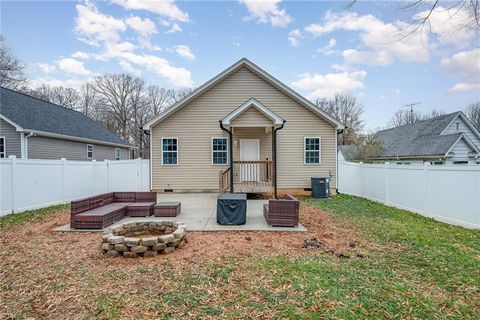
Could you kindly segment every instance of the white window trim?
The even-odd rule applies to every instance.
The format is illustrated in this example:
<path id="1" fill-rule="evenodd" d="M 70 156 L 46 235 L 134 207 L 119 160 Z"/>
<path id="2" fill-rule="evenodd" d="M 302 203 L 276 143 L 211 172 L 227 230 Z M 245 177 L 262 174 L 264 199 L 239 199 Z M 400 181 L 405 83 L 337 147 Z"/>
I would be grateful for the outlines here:
<path id="1" fill-rule="evenodd" d="M 90 144 L 87 144 L 87 159 L 94 159 L 94 145 Z M 89 146 L 93 147 L 92 148 L 92 152 L 91 150 L 92 155 L 93 156 L 89 157 Z"/>
<path id="2" fill-rule="evenodd" d="M 303 155 L 304 165 L 320 165 L 321 163 L 321 152 L 322 146 L 321 141 L 321 137 L 317 136 L 311 136 L 307 137 L 304 137 L 304 153 Z M 307 153 L 306 146 L 306 140 L 309 139 L 319 139 L 319 148 L 318 152 L 319 156 L 319 162 L 317 163 L 307 163 L 306 160 L 306 151 Z M 309 151 L 311 151 L 310 149 Z"/>
<path id="3" fill-rule="evenodd" d="M 115 148 L 114 155 L 115 160 L 120 160 L 121 158 L 121 152 L 120 148 Z M 117 156 L 117 150 L 118 152 L 118 159 Z"/>
<path id="4" fill-rule="evenodd" d="M 0 139 L 3 139 L 3 143 L 4 149 L 3 154 L 3 158 L 0 158 L 0 159 L 4 159 L 7 158 L 7 154 L 6 150 L 7 152 L 6 145 L 6 137 L 4 136 L 0 136 Z"/>
<path id="5" fill-rule="evenodd" d="M 180 162 L 179 155 L 179 138 L 177 137 L 161 137 L 161 165 L 164 166 L 178 166 Z M 175 164 L 164 164 L 163 161 L 163 152 L 164 154 L 163 147 L 163 143 L 164 139 L 176 139 L 177 143 L 177 151 L 172 151 L 177 153 L 177 163 Z M 172 152 L 171 150 L 170 152 Z"/>
<path id="6" fill-rule="evenodd" d="M 229 164 L 229 143 L 230 143 L 228 138 L 226 137 L 212 137 L 211 140 L 211 165 L 218 166 L 228 166 Z M 213 140 L 216 139 L 223 139 L 227 140 L 226 148 L 227 158 L 227 162 L 224 164 L 215 164 L 213 161 L 213 151 L 214 153 L 213 146 Z"/>

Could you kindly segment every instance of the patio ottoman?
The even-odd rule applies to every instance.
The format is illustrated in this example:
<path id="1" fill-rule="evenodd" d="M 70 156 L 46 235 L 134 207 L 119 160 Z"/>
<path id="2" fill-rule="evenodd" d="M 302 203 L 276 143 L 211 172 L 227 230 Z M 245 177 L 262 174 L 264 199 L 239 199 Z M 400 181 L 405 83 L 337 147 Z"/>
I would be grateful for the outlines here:
<path id="1" fill-rule="evenodd" d="M 246 194 L 236 193 L 224 193 L 217 197 L 217 223 L 223 225 L 241 225 L 246 223 L 247 198 Z"/>
<path id="2" fill-rule="evenodd" d="M 181 213 L 181 203 L 179 202 L 161 202 L 155 205 L 154 206 L 154 210 L 153 208 L 155 218 L 156 217 L 175 217 L 179 214 Z"/>
<path id="3" fill-rule="evenodd" d="M 146 217 L 151 215 L 152 213 L 153 207 L 155 204 L 155 202 L 138 202 L 136 203 L 131 203 L 127 205 L 126 215 L 132 217 Z"/>

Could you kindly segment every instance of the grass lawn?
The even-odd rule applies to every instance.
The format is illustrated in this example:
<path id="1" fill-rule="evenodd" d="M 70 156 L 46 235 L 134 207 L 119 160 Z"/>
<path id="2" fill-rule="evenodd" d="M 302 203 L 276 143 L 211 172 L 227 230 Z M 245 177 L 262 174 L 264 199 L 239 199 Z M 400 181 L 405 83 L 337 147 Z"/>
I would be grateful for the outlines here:
<path id="1" fill-rule="evenodd" d="M 55 233 L 52 228 L 68 222 L 69 210 L 62 207 L 36 214 L 27 213 L 36 219 L 0 218 L 0 274 L 1 278 L 0 317 L 21 319 L 30 317 L 56 319 L 190 318 L 263 319 L 273 318 L 314 319 L 324 318 L 356 319 L 360 318 L 383 319 L 397 318 L 402 319 L 480 319 L 480 231 L 451 226 L 356 197 L 341 195 L 334 199 L 314 200 L 307 198 L 302 200 L 301 222 L 309 229 L 309 233 L 190 232 L 187 246 L 169 255 L 134 260 L 108 258 L 101 253 L 99 246 L 101 235 L 92 233 Z M 302 248 L 304 241 L 313 238 L 320 248 Z"/>

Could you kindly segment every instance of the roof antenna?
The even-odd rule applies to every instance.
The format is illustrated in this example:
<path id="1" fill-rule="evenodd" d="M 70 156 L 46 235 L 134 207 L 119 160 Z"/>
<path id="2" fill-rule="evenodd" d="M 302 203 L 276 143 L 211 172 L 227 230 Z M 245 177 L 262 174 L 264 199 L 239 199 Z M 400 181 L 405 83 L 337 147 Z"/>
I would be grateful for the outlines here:
<path id="1" fill-rule="evenodd" d="M 410 124 L 412 124 L 414 119 L 414 113 L 413 106 L 420 104 L 422 102 L 415 102 L 417 103 L 412 103 L 403 105 L 402 107 L 410 107 Z"/>

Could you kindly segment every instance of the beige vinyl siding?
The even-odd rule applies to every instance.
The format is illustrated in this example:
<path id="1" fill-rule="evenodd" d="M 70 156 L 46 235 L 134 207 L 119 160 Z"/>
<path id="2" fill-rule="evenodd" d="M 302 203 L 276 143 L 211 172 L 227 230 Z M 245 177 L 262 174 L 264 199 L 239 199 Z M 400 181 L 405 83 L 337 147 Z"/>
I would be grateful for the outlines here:
<path id="1" fill-rule="evenodd" d="M 234 161 L 238 161 L 240 158 L 240 139 L 259 139 L 260 147 L 260 160 L 272 160 L 272 140 L 271 129 L 269 133 L 265 133 L 265 127 L 257 128 L 246 128 L 242 127 L 238 128 L 234 127 Z"/>
<path id="2" fill-rule="evenodd" d="M 93 159 L 87 159 L 87 144 L 90 143 L 72 141 L 39 136 L 36 136 L 28 138 L 28 158 L 33 159 L 58 159 L 65 158 L 68 160 L 94 160 L 101 161 L 106 159 L 111 160 L 115 160 L 115 147 L 95 144 L 91 144 L 94 146 L 94 152 Z M 120 148 L 120 159 L 123 160 L 129 159 L 129 152 L 127 148 Z"/>
<path id="3" fill-rule="evenodd" d="M 243 112 L 239 115 L 231 122 L 231 126 L 238 127 L 257 127 L 272 126 L 273 124 L 272 120 L 267 117 L 261 112 L 253 106 Z"/>
<path id="4" fill-rule="evenodd" d="M 218 174 L 220 170 L 228 168 L 228 166 L 211 165 L 211 137 L 228 137 L 228 134 L 221 130 L 218 121 L 244 102 L 253 97 L 287 121 L 284 128 L 278 132 L 278 188 L 310 188 L 310 176 L 331 176 L 331 187 L 335 189 L 336 149 L 335 142 L 336 128 L 249 70 L 243 67 L 153 127 L 151 131 L 152 145 L 152 186 L 154 190 L 172 189 L 176 191 L 195 190 L 218 190 Z M 161 165 L 161 136 L 179 137 L 179 166 L 170 167 Z M 320 136 L 322 141 L 321 152 L 322 163 L 318 165 L 305 165 L 303 157 L 304 136 Z M 233 154 L 237 159 L 238 151 Z"/>
<path id="5" fill-rule="evenodd" d="M 0 119 L 0 137 L 5 137 L 6 154 L 4 158 L 8 158 L 10 155 L 14 155 L 18 158 L 22 157 L 21 156 L 21 133 L 16 131 L 15 127 L 2 119 Z"/>

